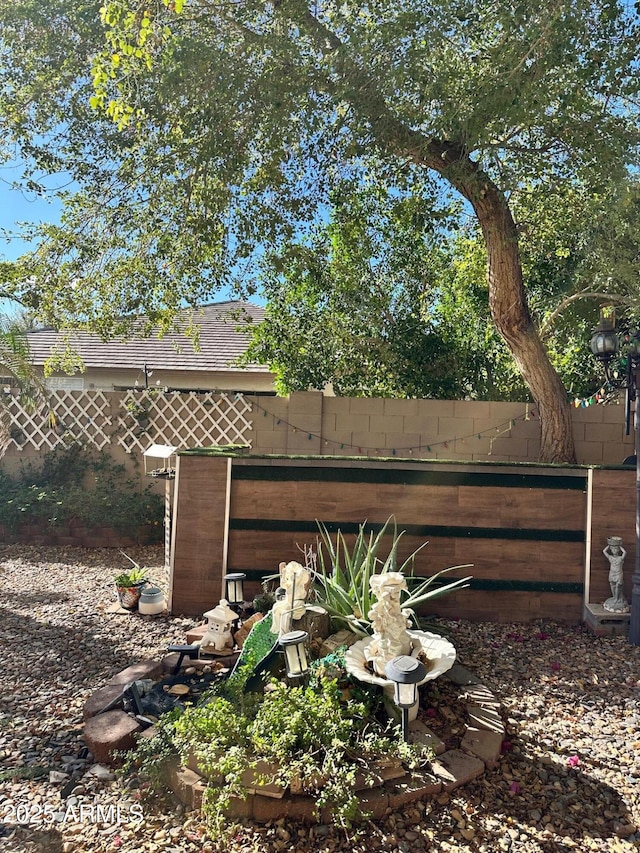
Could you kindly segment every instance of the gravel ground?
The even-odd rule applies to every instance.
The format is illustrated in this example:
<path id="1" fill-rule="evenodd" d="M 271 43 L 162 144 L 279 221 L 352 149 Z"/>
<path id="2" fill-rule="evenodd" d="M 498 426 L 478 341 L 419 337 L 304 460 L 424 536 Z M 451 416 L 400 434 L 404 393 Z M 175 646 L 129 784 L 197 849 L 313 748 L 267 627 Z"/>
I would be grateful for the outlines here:
<path id="1" fill-rule="evenodd" d="M 228 853 L 275 853 L 279 851 L 390 851 L 457 851 L 551 853 L 570 851 L 632 851 L 640 846 L 640 648 L 630 647 L 624 638 L 595 638 L 578 626 L 544 622 L 527 625 L 444 623 L 463 663 L 501 698 L 508 732 L 500 764 L 481 779 L 437 800 L 411 805 L 358 833 L 347 835 L 327 825 L 300 827 L 280 821 L 272 825 L 243 827 L 229 844 L 208 837 L 198 815 L 170 805 L 153 809 L 139 802 L 135 779 L 125 790 L 117 780 L 99 778 L 82 741 L 82 705 L 91 692 L 132 661 L 165 653 L 168 643 L 181 642 L 193 619 L 110 615 L 103 608 L 114 601 L 112 575 L 125 561 L 117 551 L 9 546 L 0 550 L 0 851 L 82 853 L 103 851 L 181 853 L 224 850 Z M 161 552 L 156 548 L 132 549 L 130 555 L 152 569 L 152 579 L 164 583 Z"/>

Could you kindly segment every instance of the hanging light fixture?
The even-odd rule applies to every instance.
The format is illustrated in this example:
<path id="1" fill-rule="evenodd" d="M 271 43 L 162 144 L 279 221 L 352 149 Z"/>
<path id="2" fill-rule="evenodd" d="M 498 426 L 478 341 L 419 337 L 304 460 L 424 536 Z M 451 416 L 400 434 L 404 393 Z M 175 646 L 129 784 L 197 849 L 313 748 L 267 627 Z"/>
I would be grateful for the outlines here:
<path id="1" fill-rule="evenodd" d="M 402 710 L 402 733 L 404 742 L 408 740 L 409 710 L 418 702 L 418 685 L 427 676 L 427 668 L 420 660 L 408 655 L 401 655 L 390 660 L 385 666 L 385 674 L 394 684 L 394 702 Z"/>
<path id="2" fill-rule="evenodd" d="M 284 650 L 287 673 L 287 677 L 298 679 L 303 678 L 308 672 L 309 667 L 305 644 L 310 636 L 307 632 L 300 630 L 296 630 L 281 635 L 279 641 Z"/>

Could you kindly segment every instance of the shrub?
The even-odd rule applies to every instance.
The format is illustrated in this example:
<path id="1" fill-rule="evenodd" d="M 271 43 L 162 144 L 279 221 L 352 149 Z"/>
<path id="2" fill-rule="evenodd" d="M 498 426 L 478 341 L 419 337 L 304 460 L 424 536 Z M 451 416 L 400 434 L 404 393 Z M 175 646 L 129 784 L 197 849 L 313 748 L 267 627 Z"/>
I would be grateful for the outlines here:
<path id="1" fill-rule="evenodd" d="M 241 707 L 221 696 L 215 696 L 207 702 L 160 720 L 156 737 L 139 745 L 137 753 L 127 759 L 127 767 L 137 766 L 139 773 L 157 781 L 159 759 L 166 761 L 171 752 L 184 763 L 192 756 L 211 781 L 207 789 L 204 808 L 211 825 L 219 832 L 226 822 L 226 811 L 232 797 L 246 798 L 246 773 L 268 765 L 271 771 L 257 776 L 257 784 L 278 783 L 284 788 L 293 784 L 298 791 L 315 796 L 317 810 L 330 807 L 338 824 L 348 826 L 365 817 L 355 790 L 358 776 L 373 785 L 376 759 L 395 758 L 413 767 L 433 757 L 429 749 L 406 744 L 392 724 L 384 726 L 372 717 L 366 704 L 352 700 L 341 703 L 336 683 L 326 683 L 318 690 L 308 686 L 292 687 L 274 680 L 264 695 Z"/>
<path id="2" fill-rule="evenodd" d="M 125 467 L 116 463 L 105 452 L 93 453 L 77 443 L 63 448 L 57 448 L 47 454 L 39 466 L 30 463 L 23 466 L 19 474 L 12 476 L 0 469 L 0 523 L 10 530 L 15 530 L 25 523 L 43 522 L 54 527 L 67 525 L 71 519 L 77 519 L 89 528 L 109 525 L 124 534 L 135 534 L 140 527 L 150 525 L 158 529 L 158 539 L 161 535 L 165 501 L 149 485 L 140 491 L 138 479 L 127 476 Z"/>

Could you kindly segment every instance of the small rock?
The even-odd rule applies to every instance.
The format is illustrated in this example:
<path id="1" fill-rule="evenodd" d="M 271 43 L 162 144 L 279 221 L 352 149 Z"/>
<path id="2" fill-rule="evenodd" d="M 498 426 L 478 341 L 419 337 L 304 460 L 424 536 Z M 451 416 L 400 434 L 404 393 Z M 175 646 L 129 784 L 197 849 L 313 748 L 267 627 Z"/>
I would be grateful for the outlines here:
<path id="1" fill-rule="evenodd" d="M 63 772 L 52 770 L 49 774 L 49 782 L 51 783 L 58 784 L 67 781 L 69 778 L 69 774 Z"/>

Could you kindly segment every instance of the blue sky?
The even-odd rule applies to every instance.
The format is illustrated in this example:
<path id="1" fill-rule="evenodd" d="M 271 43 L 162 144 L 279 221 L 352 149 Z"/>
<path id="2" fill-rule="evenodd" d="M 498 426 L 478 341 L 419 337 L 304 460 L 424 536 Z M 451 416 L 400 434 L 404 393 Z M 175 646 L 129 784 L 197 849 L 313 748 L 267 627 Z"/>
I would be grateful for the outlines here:
<path id="1" fill-rule="evenodd" d="M 18 231 L 18 222 L 57 222 L 60 214 L 60 205 L 56 200 L 50 201 L 41 197 L 34 193 L 12 188 L 12 184 L 20 179 L 20 165 L 13 163 L 0 164 L 0 254 L 4 260 L 13 260 L 30 247 L 21 240 L 15 239 L 9 240 L 5 232 Z M 51 187 L 60 186 L 60 179 L 54 177 L 47 183 Z"/>

